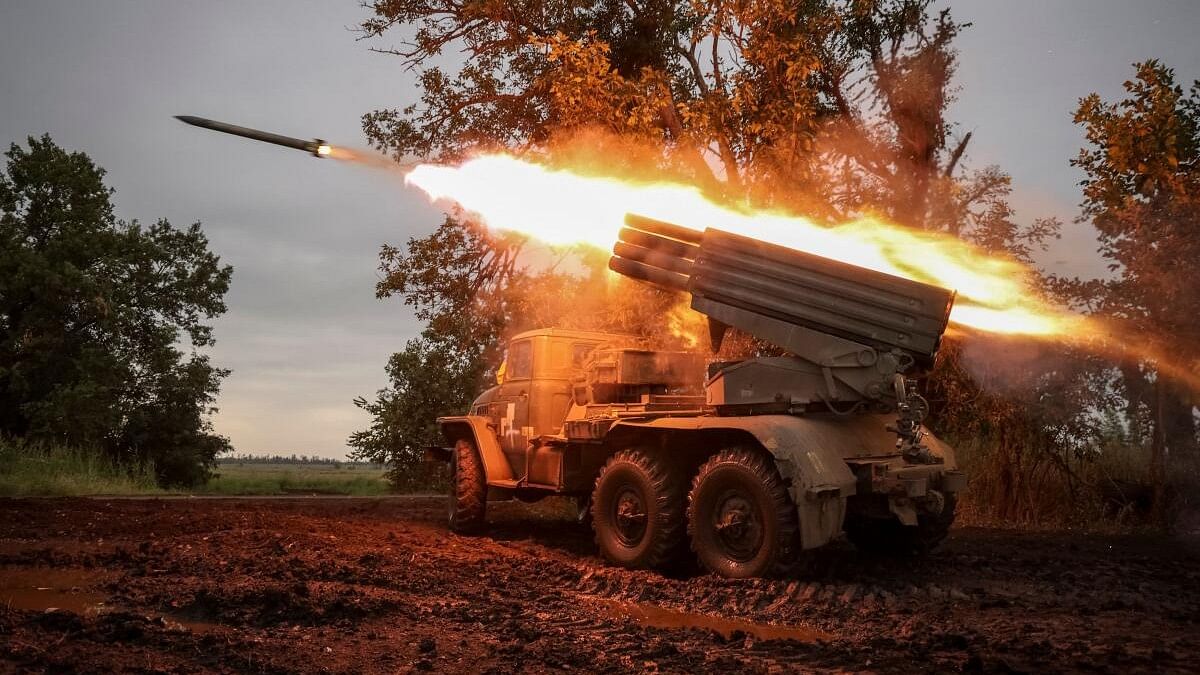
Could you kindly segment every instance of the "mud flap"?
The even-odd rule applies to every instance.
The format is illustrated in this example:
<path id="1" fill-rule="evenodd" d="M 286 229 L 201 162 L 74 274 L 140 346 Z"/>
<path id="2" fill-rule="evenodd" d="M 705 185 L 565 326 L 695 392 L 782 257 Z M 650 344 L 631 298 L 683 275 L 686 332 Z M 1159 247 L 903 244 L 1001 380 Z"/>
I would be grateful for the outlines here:
<path id="1" fill-rule="evenodd" d="M 792 421 L 805 421 L 792 417 L 760 416 L 751 420 L 777 422 L 751 430 L 764 446 L 774 457 L 779 470 L 789 487 L 789 492 L 797 509 L 802 550 L 824 546 L 841 532 L 846 510 L 846 498 L 855 492 L 856 480 L 835 448 L 807 443 L 805 434 L 793 426 Z"/>
<path id="2" fill-rule="evenodd" d="M 918 526 L 917 512 L 912 500 L 904 497 L 894 497 L 888 499 L 889 510 L 895 515 L 902 525 L 909 526 Z"/>

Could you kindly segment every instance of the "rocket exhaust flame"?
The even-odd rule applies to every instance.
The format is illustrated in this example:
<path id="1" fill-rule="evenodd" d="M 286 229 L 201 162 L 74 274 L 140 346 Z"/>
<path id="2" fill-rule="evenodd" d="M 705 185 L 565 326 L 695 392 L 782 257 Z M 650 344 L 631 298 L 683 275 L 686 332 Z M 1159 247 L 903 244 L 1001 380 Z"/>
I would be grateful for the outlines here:
<path id="1" fill-rule="evenodd" d="M 699 228 L 709 227 L 773 243 L 877 271 L 956 290 L 959 295 L 950 320 L 957 325 L 995 333 L 1038 336 L 1064 335 L 1079 331 L 1086 319 L 1040 300 L 1033 288 L 1031 271 L 1016 261 L 998 258 L 953 237 L 912 231 L 874 218 L 864 218 L 835 227 L 825 227 L 803 217 L 772 211 L 735 209 L 712 202 L 693 187 L 670 183 L 647 183 L 550 169 L 505 155 L 485 155 L 457 166 L 419 165 L 406 175 L 406 181 L 424 191 L 433 200 L 449 200 L 478 215 L 488 227 L 523 233 L 551 245 L 590 244 L 609 250 L 617 241 L 627 213 Z"/>
<path id="2" fill-rule="evenodd" d="M 702 229 L 708 227 L 788 247 L 861 267 L 958 291 L 950 317 L 951 328 L 1008 336 L 1053 340 L 1117 359 L 1134 358 L 1154 362 L 1159 370 L 1200 393 L 1200 377 L 1194 364 L 1178 363 L 1167 351 L 1153 346 L 1154 339 L 1119 330 L 1099 319 L 1075 313 L 1043 300 L 1035 285 L 1035 272 L 1018 261 L 997 256 L 949 235 L 915 231 L 869 216 L 829 228 L 806 218 L 776 211 L 743 209 L 716 204 L 694 187 L 669 182 L 649 182 L 555 170 L 503 154 L 481 156 L 457 166 L 418 164 L 406 174 L 405 182 L 421 189 L 434 201 L 448 200 L 480 218 L 487 227 L 521 233 L 552 246 L 588 244 L 610 251 L 618 241 L 627 213 Z M 684 335 L 685 318 L 674 314 L 669 318 L 673 330 Z"/>

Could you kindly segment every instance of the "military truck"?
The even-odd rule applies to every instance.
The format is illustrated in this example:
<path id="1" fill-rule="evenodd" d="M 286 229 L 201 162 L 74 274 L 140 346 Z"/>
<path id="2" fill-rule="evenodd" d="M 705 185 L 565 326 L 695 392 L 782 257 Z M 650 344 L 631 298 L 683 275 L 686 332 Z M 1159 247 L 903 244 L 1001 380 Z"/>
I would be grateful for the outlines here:
<path id="1" fill-rule="evenodd" d="M 713 229 L 701 231 L 630 215 L 609 262 L 610 269 L 631 278 L 691 295 L 690 307 L 706 316 L 714 353 L 731 327 L 779 347 L 786 355 L 710 362 L 705 354 L 655 350 L 636 336 L 546 328 L 518 334 L 509 341 L 500 383 L 479 395 L 465 415 L 437 419 L 447 445 L 429 450 L 431 458 L 449 461 L 452 476 L 448 518 L 453 531 L 472 532 L 485 528 L 488 501 L 503 499 L 535 500 L 552 494 L 573 497 L 591 524 L 599 550 L 611 564 L 629 568 L 659 568 L 680 561 L 690 549 L 705 569 L 736 579 L 783 573 L 802 551 L 823 546 L 843 532 L 864 550 L 925 551 L 942 541 L 954 517 L 957 493 L 966 485 L 951 449 L 920 426 L 929 407 L 917 392 L 914 378 L 933 364 L 953 305 L 954 292 Z"/>

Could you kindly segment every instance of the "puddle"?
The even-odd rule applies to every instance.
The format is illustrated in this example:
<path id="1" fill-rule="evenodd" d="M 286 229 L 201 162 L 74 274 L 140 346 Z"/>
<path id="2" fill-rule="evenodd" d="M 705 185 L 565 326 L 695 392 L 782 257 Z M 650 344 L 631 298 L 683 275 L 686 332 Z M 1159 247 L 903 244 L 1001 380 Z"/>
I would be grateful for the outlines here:
<path id="1" fill-rule="evenodd" d="M 107 576 L 101 571 L 72 568 L 34 568 L 0 568 L 0 604 L 19 610 L 45 611 L 51 609 L 67 611 L 77 614 L 96 614 L 117 608 L 106 604 L 107 596 L 96 588 Z M 221 624 L 165 613 L 161 618 L 169 627 L 173 624 L 197 633 L 206 633 L 218 628 Z"/>
<path id="2" fill-rule="evenodd" d="M 102 579 L 101 573 L 80 569 L 19 568 L 15 569 L 0 569 L 0 602 L 15 609 L 26 610 L 44 610 L 55 608 L 80 614 L 98 611 L 104 607 L 106 596 L 93 587 Z"/>
<path id="3" fill-rule="evenodd" d="M 744 620 L 669 609 L 649 604 L 624 602 L 610 599 L 596 598 L 597 602 L 604 607 L 609 616 L 631 620 L 642 626 L 669 629 L 697 629 L 714 631 L 728 639 L 736 632 L 741 632 L 760 640 L 794 640 L 802 642 L 813 642 L 831 639 L 832 635 L 817 629 L 799 626 L 781 626 L 756 623 Z"/>

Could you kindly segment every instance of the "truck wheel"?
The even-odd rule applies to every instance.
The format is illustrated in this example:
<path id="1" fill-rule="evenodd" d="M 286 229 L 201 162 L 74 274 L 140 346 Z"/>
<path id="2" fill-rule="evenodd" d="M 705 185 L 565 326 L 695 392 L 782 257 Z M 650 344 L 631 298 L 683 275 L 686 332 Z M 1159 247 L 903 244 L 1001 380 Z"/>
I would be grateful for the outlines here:
<path id="1" fill-rule="evenodd" d="M 919 552 L 924 553 L 930 552 L 948 536 L 949 530 L 955 518 L 956 504 L 956 494 L 946 492 L 943 496 L 944 501 L 942 513 L 936 515 L 926 514 L 918 515 L 917 535 Z"/>
<path id="2" fill-rule="evenodd" d="M 683 548 L 685 495 L 683 480 L 662 459 L 647 451 L 631 449 L 618 452 L 608 460 L 597 479 L 592 497 L 591 512 L 596 541 L 603 556 L 611 563 L 625 568 L 653 568 L 662 566 L 674 559 Z"/>
<path id="3" fill-rule="evenodd" d="M 796 509 L 774 464 L 764 453 L 745 447 L 735 447 L 719 452 L 702 465 L 693 483 L 688 506 L 688 529 L 693 549 L 702 565 L 712 572 L 730 578 L 758 577 L 786 572 L 798 548 L 798 526 Z"/>
<path id="4" fill-rule="evenodd" d="M 452 531 L 459 533 L 473 532 L 483 528 L 485 524 L 487 487 L 485 474 L 479 454 L 473 442 L 465 439 L 461 439 L 456 442 L 452 459 L 452 471 L 449 500 L 449 526 Z"/>

